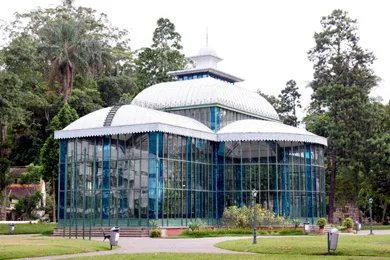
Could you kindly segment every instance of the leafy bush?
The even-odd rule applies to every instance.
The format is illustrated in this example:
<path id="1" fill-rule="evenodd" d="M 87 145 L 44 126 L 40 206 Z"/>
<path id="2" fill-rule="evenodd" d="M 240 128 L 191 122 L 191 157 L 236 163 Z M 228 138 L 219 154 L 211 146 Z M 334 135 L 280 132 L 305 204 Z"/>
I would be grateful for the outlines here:
<path id="1" fill-rule="evenodd" d="M 154 230 L 153 228 L 150 232 L 150 237 L 155 238 L 160 238 L 162 234 L 161 230 L 156 228 Z"/>
<path id="2" fill-rule="evenodd" d="M 253 230 L 251 229 L 244 229 L 232 228 L 234 229 L 228 228 L 222 228 L 224 229 L 210 230 L 185 231 L 183 231 L 180 235 L 180 237 L 203 238 L 201 237 L 212 237 L 233 236 L 249 236 L 253 235 Z M 283 236 L 292 235 L 305 235 L 306 233 L 300 230 L 286 230 L 276 231 L 258 230 L 256 235 L 264 235 L 262 236 L 275 235 Z"/>
<path id="3" fill-rule="evenodd" d="M 344 226 L 347 228 L 352 228 L 353 226 L 353 222 L 352 218 L 346 218 L 343 223 L 343 227 Z"/>
<path id="4" fill-rule="evenodd" d="M 189 222 L 189 229 L 192 231 L 197 231 L 204 227 L 205 225 L 201 219 L 198 218 L 194 221 Z"/>
<path id="5" fill-rule="evenodd" d="M 323 227 L 327 224 L 327 220 L 324 218 L 319 218 L 317 221 L 317 225 L 321 228 L 325 228 Z"/>
<path id="6" fill-rule="evenodd" d="M 248 228 L 253 227 L 254 219 L 254 208 L 245 206 L 241 207 L 231 206 L 224 209 L 222 220 L 223 225 L 227 227 L 244 228 Z M 256 211 L 257 227 L 264 226 L 271 226 L 276 225 L 281 226 L 296 226 L 296 227 L 300 224 L 300 220 L 286 219 L 282 216 L 277 216 L 271 211 L 263 208 L 262 209 L 258 203 L 256 206 Z"/>
<path id="7" fill-rule="evenodd" d="M 159 227 L 159 225 L 158 220 L 150 220 L 149 222 L 149 226 L 153 229 L 155 229 Z"/>

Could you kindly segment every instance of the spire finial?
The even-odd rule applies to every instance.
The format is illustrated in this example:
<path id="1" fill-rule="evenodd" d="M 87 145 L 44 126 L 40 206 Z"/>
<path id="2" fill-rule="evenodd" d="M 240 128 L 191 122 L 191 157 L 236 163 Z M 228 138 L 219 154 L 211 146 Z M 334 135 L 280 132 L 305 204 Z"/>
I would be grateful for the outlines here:
<path id="1" fill-rule="evenodd" d="M 208 47 L 208 26 L 206 26 L 206 47 Z"/>

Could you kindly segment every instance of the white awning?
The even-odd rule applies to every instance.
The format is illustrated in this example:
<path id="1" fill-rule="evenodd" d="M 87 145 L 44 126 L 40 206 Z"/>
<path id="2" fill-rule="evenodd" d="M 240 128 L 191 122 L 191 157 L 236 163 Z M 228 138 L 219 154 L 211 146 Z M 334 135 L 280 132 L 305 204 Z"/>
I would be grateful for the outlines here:
<path id="1" fill-rule="evenodd" d="M 55 139 L 75 138 L 97 136 L 132 133 L 153 132 L 165 132 L 185 136 L 189 136 L 203 139 L 216 141 L 216 136 L 214 132 L 203 124 L 193 119 L 183 116 L 145 108 L 133 105 L 125 105 L 120 107 L 114 116 L 110 126 L 104 126 L 104 122 L 111 108 L 104 108 L 89 114 L 77 120 L 62 130 L 55 132 Z"/>
<path id="2" fill-rule="evenodd" d="M 213 141 L 288 141 L 305 142 L 321 144 L 326 146 L 328 141 L 324 137 L 318 136 L 303 129 L 285 125 L 281 123 L 269 121 L 252 119 L 236 121 L 226 126 L 216 133 L 205 125 L 191 118 L 170 113 L 154 110 L 133 105 L 126 105 L 119 107 L 112 119 L 110 126 L 103 126 L 106 118 L 112 108 L 104 108 L 89 114 L 77 120 L 62 130 L 55 132 L 55 139 L 63 139 L 122 134 L 153 132 L 161 132 L 193 137 Z"/>
<path id="3" fill-rule="evenodd" d="M 247 119 L 234 122 L 226 126 L 217 132 L 218 137 L 217 138 L 218 141 L 288 141 L 305 142 L 321 144 L 327 147 L 327 139 L 323 137 L 314 134 L 304 129 L 291 126 L 280 123 L 262 120 Z"/>

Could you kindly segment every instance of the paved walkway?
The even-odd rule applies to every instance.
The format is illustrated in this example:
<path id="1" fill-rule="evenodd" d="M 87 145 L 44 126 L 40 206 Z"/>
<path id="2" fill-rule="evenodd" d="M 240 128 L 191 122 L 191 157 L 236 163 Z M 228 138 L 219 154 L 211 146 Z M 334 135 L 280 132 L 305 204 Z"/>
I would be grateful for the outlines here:
<path id="1" fill-rule="evenodd" d="M 154 239 L 145 237 L 139 238 L 122 237 L 119 241 L 120 248 L 114 250 L 67 255 L 31 258 L 24 258 L 27 259 L 38 259 L 42 260 L 57 259 L 62 259 L 74 257 L 97 256 L 101 255 L 118 254 L 144 253 L 165 252 L 192 253 L 218 253 L 241 254 L 248 254 L 241 252 L 235 252 L 221 249 L 214 247 L 214 244 L 223 241 L 241 239 L 251 237 L 226 237 L 208 238 L 186 239 Z M 374 230 L 374 235 L 390 235 L 390 230 Z M 256 239 L 261 243 L 259 240 L 263 239 L 280 238 L 280 236 L 275 237 L 269 236 L 261 236 Z M 368 235 L 370 231 L 359 231 L 358 235 Z M 91 238 L 94 240 L 99 241 L 103 240 L 100 238 Z M 354 235 L 352 234 L 342 233 L 341 235 Z"/>
<path id="2" fill-rule="evenodd" d="M 28 259 L 38 259 L 42 260 L 57 259 L 62 259 L 76 257 L 94 256 L 114 254 L 148 253 L 161 252 L 193 253 L 218 253 L 241 254 L 247 254 L 242 252 L 235 252 L 221 249 L 214 247 L 214 244 L 223 241 L 247 238 L 249 237 L 226 237 L 208 238 L 186 239 L 156 239 L 145 237 L 136 238 L 126 237 L 122 237 L 119 241 L 119 248 L 113 250 L 67 255 L 30 258 L 23 258 L 23 260 Z M 102 241 L 102 238 L 92 238 L 93 240 Z"/>

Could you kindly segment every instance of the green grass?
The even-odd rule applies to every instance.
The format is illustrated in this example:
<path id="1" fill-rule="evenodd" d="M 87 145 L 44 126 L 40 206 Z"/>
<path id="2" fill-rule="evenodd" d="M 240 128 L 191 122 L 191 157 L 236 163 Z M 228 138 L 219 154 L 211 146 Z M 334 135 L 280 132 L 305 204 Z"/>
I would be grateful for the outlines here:
<path id="1" fill-rule="evenodd" d="M 373 228 L 373 230 L 390 230 L 390 225 L 374 225 Z M 361 230 L 370 230 L 370 226 L 363 226 L 362 225 Z"/>
<path id="2" fill-rule="evenodd" d="M 229 250 L 243 252 L 251 252 L 264 254 L 287 255 L 292 255 L 321 256 L 327 254 L 327 236 L 309 236 L 305 237 L 258 239 L 258 244 L 253 245 L 251 239 L 227 241 L 216 244 L 217 247 Z M 358 256 L 372 256 L 390 257 L 390 236 L 386 235 L 370 236 L 339 236 L 339 242 L 337 250 L 331 251 L 332 255 L 353 257 L 353 259 Z"/>
<path id="3" fill-rule="evenodd" d="M 59 238 L 53 238 L 38 236 L 40 237 L 4 236 L 0 238 L 0 260 L 6 259 L 23 258 L 37 257 L 55 255 L 72 254 L 96 251 L 109 250 L 110 248 L 108 243 L 94 241 Z"/>
<path id="4" fill-rule="evenodd" d="M 48 235 L 53 233 L 54 228 L 56 228 L 58 224 L 15 224 L 14 234 L 39 234 Z M 0 234 L 2 235 L 6 235 L 10 234 L 9 231 L 9 224 L 0 224 Z"/>
<path id="5" fill-rule="evenodd" d="M 225 229 L 209 230 L 187 231 L 183 231 L 180 235 L 169 238 L 194 238 L 213 237 L 236 236 L 249 236 L 253 235 L 253 229 L 229 229 Z M 305 235 L 304 231 L 298 230 L 280 230 L 276 231 L 268 230 L 258 230 L 257 233 L 258 236 L 270 236 L 268 235 L 276 236 L 280 236 L 301 235 Z"/>
<path id="6" fill-rule="evenodd" d="M 150 253 L 140 254 L 120 254 L 100 256 L 89 257 L 75 258 L 71 258 L 71 260 L 91 260 L 89 259 L 98 260 L 128 260 L 126 259 L 135 260 L 140 260 L 138 259 L 147 260 L 151 259 L 168 260 L 199 260 L 203 259 L 218 260 L 234 260 L 238 259 L 249 260 L 278 260 L 276 259 L 285 260 L 309 260 L 322 259 L 326 260 L 330 258 L 327 256 L 313 256 L 291 255 L 260 254 L 209 254 L 179 253 Z M 357 257 L 340 256 L 336 257 L 332 257 L 332 259 L 343 260 L 384 260 L 389 258 L 381 257 Z"/>

